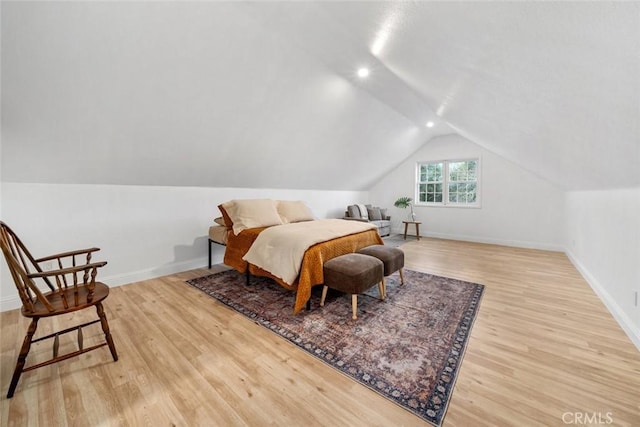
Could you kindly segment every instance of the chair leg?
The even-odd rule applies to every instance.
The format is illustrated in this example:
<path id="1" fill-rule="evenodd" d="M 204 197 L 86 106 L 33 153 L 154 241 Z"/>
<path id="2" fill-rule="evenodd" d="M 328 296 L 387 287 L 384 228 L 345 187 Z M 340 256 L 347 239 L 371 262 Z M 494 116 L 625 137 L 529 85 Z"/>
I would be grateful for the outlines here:
<path id="1" fill-rule="evenodd" d="M 352 294 L 352 319 L 356 320 L 357 318 L 357 299 L 358 295 L 356 294 Z"/>
<path id="2" fill-rule="evenodd" d="M 23 342 L 16 365 L 7 395 L 8 399 L 13 397 L 17 384 L 25 366 L 26 358 L 29 352 L 32 340 L 37 327 L 38 318 L 33 318 Z"/>
<path id="3" fill-rule="evenodd" d="M 97 303 L 96 306 L 97 313 L 100 319 L 103 332 L 104 332 L 105 338 L 108 345 L 114 361 L 118 361 L 118 356 L 116 350 L 113 340 L 111 336 L 109 327 L 102 303 Z"/>
<path id="4" fill-rule="evenodd" d="M 322 294 L 320 304 L 321 307 L 324 306 L 325 301 L 327 293 L 328 287 L 329 286 L 325 286 L 327 285 L 323 286 Z"/>
<path id="5" fill-rule="evenodd" d="M 384 301 L 386 297 L 386 286 L 384 278 L 378 283 L 378 287 L 380 298 L 380 299 Z"/>
<path id="6" fill-rule="evenodd" d="M 401 285 L 405 284 L 404 283 L 404 279 L 403 268 L 400 268 L 399 272 L 401 280 Z"/>

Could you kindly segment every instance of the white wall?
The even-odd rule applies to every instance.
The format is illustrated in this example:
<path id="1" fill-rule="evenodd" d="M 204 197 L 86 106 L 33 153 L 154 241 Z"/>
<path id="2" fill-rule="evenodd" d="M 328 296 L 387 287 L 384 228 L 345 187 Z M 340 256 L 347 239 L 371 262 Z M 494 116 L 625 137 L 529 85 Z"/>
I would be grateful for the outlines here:
<path id="1" fill-rule="evenodd" d="M 566 193 L 566 242 L 567 254 L 638 348 L 640 348 L 640 301 L 636 300 L 636 292 L 640 293 L 640 188 L 602 191 L 572 192 Z"/>
<path id="2" fill-rule="evenodd" d="M 481 208 L 414 207 L 417 219 L 423 223 L 420 230 L 422 235 L 443 238 L 473 241 L 552 250 L 562 250 L 564 198 L 561 190 L 544 180 L 458 135 L 449 135 L 434 138 L 371 188 L 369 198 L 374 205 L 390 207 L 394 230 L 400 233 L 403 219 L 407 219 L 408 211 L 394 208 L 392 203 L 400 196 L 414 197 L 416 161 L 448 160 L 481 157 Z"/>
<path id="3" fill-rule="evenodd" d="M 99 273 L 99 279 L 112 286 L 206 266 L 207 262 L 208 227 L 213 224 L 213 218 L 220 215 L 216 205 L 233 198 L 268 198 L 305 201 L 317 217 L 342 217 L 347 204 L 368 201 L 366 192 L 302 190 L 140 186 L 32 184 L 4 182 L 1 188 L 4 221 L 17 233 L 35 256 L 39 257 L 68 250 L 96 246 L 102 248 L 93 260 L 105 260 L 109 263 Z M 2 311 L 18 307 L 19 299 L 3 260 L 0 287 L 0 307 Z M 225 248 L 215 245 L 214 262 L 221 262 Z"/>

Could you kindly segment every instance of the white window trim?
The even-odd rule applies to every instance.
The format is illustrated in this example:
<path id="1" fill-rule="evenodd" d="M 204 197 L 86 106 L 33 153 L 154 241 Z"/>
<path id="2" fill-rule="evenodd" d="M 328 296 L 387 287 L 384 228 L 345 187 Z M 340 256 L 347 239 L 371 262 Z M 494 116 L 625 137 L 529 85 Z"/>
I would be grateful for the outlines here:
<path id="1" fill-rule="evenodd" d="M 482 166 L 481 168 L 482 158 L 480 156 L 476 157 L 436 160 L 428 160 L 416 162 L 414 177 L 414 206 L 419 207 L 435 207 L 458 208 L 481 208 L 481 200 Z M 477 162 L 476 200 L 473 204 L 450 203 L 448 191 L 449 177 L 449 163 L 472 161 L 472 160 Z M 443 175 L 444 179 L 443 184 L 443 202 L 419 202 L 419 182 L 420 164 L 444 163 Z"/>

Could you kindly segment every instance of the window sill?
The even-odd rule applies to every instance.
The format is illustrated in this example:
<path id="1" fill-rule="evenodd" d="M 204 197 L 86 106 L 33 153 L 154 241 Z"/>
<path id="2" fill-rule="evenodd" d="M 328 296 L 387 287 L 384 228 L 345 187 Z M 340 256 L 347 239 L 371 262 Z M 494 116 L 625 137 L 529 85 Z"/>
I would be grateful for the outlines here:
<path id="1" fill-rule="evenodd" d="M 420 208 L 424 207 L 447 208 L 451 208 L 474 209 L 481 209 L 482 207 L 480 203 L 476 204 L 464 204 L 466 205 L 460 204 L 441 204 L 432 203 L 434 204 L 426 203 L 417 203 L 413 206 Z"/>

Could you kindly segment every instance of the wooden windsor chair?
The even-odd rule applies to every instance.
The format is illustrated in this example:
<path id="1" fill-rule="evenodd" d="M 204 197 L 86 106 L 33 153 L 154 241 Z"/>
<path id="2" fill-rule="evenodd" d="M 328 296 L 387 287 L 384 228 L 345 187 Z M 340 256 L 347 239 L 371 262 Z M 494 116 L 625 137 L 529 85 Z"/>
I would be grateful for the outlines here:
<path id="1" fill-rule="evenodd" d="M 22 302 L 22 315 L 32 319 L 19 354 L 8 392 L 7 399 L 12 397 L 22 373 L 28 371 L 62 361 L 107 345 L 115 362 L 118 358 L 102 303 L 109 295 L 109 286 L 95 281 L 98 268 L 103 267 L 107 262 L 91 262 L 91 256 L 100 248 L 92 248 L 62 253 L 35 259 L 17 236 L 5 223 L 0 221 L 0 245 Z M 33 339 L 40 318 L 60 315 L 92 307 L 96 307 L 98 319 L 62 330 L 37 339 Z M 26 359 L 32 343 L 53 338 L 53 357 L 49 360 L 25 368 Z M 84 349 L 82 328 L 100 322 L 106 341 Z M 58 354 L 60 336 L 77 330 L 78 350 L 62 355 Z M 45 271 L 41 267 L 44 262 L 57 264 L 57 269 Z M 43 283 L 50 290 L 43 292 L 35 283 Z"/>

